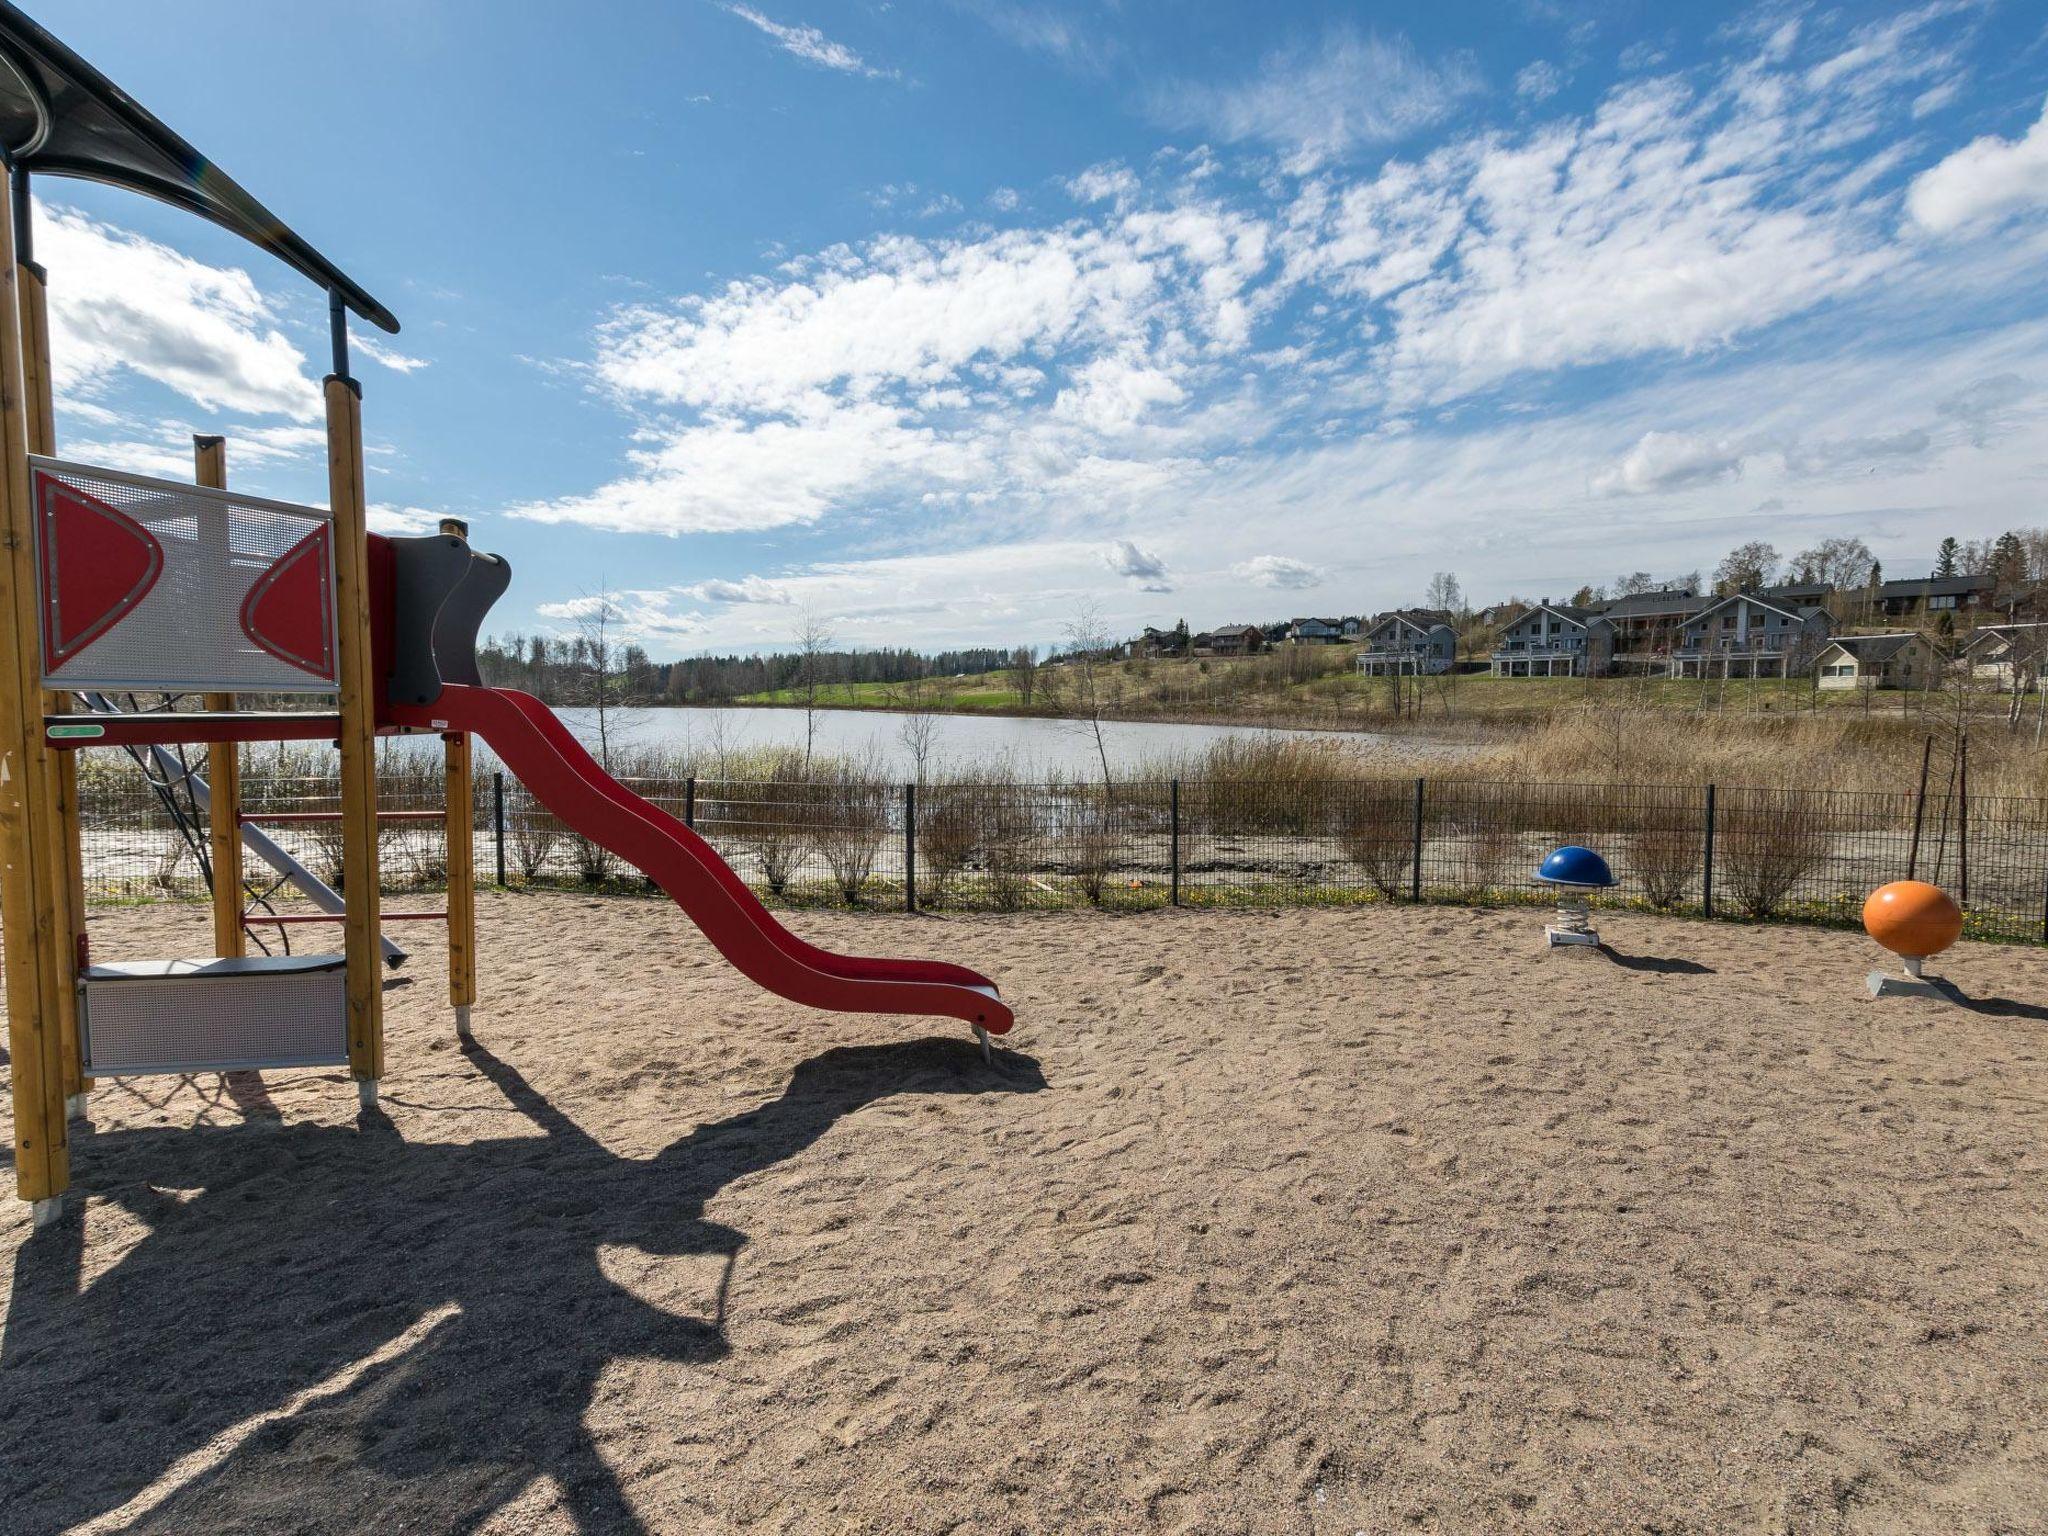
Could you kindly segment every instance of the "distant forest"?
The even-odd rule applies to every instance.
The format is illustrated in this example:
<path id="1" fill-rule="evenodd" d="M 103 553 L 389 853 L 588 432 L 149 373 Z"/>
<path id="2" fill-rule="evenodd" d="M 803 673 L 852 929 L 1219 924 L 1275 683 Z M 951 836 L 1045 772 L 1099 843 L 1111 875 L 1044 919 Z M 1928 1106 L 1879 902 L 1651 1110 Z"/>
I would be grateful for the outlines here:
<path id="1" fill-rule="evenodd" d="M 949 651 L 926 655 L 903 649 L 821 650 L 807 657 L 802 654 L 703 656 L 655 663 L 640 646 L 606 641 L 602 635 L 532 636 L 514 635 L 486 639 L 477 650 L 482 681 L 489 686 L 519 688 L 551 704 L 586 705 L 602 695 L 615 704 L 717 704 L 747 695 L 798 686 L 807 672 L 820 685 L 861 682 L 894 683 L 999 670 L 1012 664 L 1013 652 L 992 648 Z"/>

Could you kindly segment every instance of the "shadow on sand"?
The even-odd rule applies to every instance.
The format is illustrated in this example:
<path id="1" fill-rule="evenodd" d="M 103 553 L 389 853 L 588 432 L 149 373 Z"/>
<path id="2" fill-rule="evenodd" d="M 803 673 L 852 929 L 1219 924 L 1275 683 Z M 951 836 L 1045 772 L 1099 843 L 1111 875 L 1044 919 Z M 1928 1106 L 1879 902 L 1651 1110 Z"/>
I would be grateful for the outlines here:
<path id="1" fill-rule="evenodd" d="M 1967 1010 L 1985 1015 L 2021 1018 L 2039 1021 L 2048 1021 L 2048 1007 L 2001 997 L 1973 997 L 1963 992 L 1953 983 L 1943 978 L 1930 976 L 1925 978 L 1932 987 L 1950 1002 Z"/>
<path id="2" fill-rule="evenodd" d="M 1631 955 L 1620 952 L 1605 943 L 1593 946 L 1612 963 L 1623 969 L 1638 972 L 1691 975 L 1716 974 L 1713 968 L 1699 962 L 1678 958 Z"/>
<path id="3" fill-rule="evenodd" d="M 514 1068 L 477 1046 L 468 1055 L 482 1075 L 545 1134 L 460 1144 L 406 1143 L 380 1113 L 343 1127 L 266 1123 L 266 1102 L 242 1092 L 255 1124 L 82 1134 L 82 1175 L 149 1223 L 148 1236 L 87 1284 L 84 1223 L 76 1211 L 20 1249 L 0 1362 L 1 1505 L 9 1532 L 54 1532 L 119 1510 L 123 1530 L 473 1530 L 545 1472 L 554 1478 L 584 1532 L 643 1531 L 584 1423 L 599 1374 L 617 1360 L 699 1363 L 724 1356 L 724 1279 L 704 1316 L 677 1315 L 645 1303 L 602 1273 L 599 1250 L 616 1245 L 662 1256 L 720 1255 L 726 1280 L 746 1234 L 703 1217 L 704 1204 L 726 1186 L 803 1151 L 849 1112 L 896 1094 L 1036 1092 L 1045 1082 L 1032 1057 L 1005 1050 L 988 1066 L 969 1043 L 933 1039 L 910 1044 L 830 1049 L 800 1065 L 780 1098 L 727 1120 L 701 1125 L 648 1161 L 615 1157 L 534 1091 Z M 128 1506 L 182 1460 L 189 1464 L 176 1488 Z M 207 1448 L 259 1415 L 271 1415 L 217 1458 Z"/>

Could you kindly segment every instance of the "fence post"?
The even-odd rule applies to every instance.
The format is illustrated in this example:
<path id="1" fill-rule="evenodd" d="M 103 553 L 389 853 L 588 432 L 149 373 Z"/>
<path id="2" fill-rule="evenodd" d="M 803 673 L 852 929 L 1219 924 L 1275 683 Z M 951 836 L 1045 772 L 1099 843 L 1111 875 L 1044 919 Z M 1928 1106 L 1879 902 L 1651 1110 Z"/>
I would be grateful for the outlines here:
<path id="1" fill-rule="evenodd" d="M 1425 778 L 1419 776 L 1415 781 L 1413 811 L 1413 855 L 1411 877 L 1411 900 L 1419 903 L 1422 898 L 1422 869 L 1423 859 Z"/>
<path id="2" fill-rule="evenodd" d="M 905 909 L 914 913 L 917 909 L 916 863 L 916 784 L 907 782 L 904 786 L 904 841 Z"/>
<path id="3" fill-rule="evenodd" d="M 1170 781 L 1170 904 L 1176 907 L 1181 906 L 1181 786 L 1179 778 Z"/>
<path id="4" fill-rule="evenodd" d="M 693 831 L 695 828 L 696 798 L 697 779 L 693 774 L 686 779 L 685 798 L 685 825 Z"/>
<path id="5" fill-rule="evenodd" d="M 506 829 L 504 799 L 504 774 L 502 770 L 493 770 L 493 827 L 494 833 L 496 885 L 501 888 L 506 887 Z"/>
<path id="6" fill-rule="evenodd" d="M 1702 899 L 1703 917 L 1710 919 L 1714 916 L 1714 900 L 1713 883 L 1716 818 L 1716 786 L 1711 783 L 1706 788 L 1703 851 L 1703 874 Z"/>
<path id="7" fill-rule="evenodd" d="M 1960 894 L 1959 905 L 1967 910 L 1970 901 L 1969 886 L 1969 816 L 1968 739 L 1966 733 L 1959 741 L 1958 786 L 1959 790 L 1958 817 Z"/>
<path id="8" fill-rule="evenodd" d="M 1923 757 L 1914 805 L 1912 840 L 1910 845 L 1907 875 L 1908 880 L 1917 878 L 1917 859 L 1922 833 L 1934 737 L 1930 734 L 1926 737 L 1923 749 Z"/>

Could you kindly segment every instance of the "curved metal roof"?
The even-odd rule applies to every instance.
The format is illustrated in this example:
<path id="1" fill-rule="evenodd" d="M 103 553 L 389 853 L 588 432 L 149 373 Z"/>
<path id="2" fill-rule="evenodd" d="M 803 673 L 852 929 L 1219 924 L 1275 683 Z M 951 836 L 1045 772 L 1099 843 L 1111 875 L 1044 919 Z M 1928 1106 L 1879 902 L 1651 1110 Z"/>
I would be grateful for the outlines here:
<path id="1" fill-rule="evenodd" d="M 205 217 L 269 252 L 327 291 L 338 294 L 349 310 L 388 333 L 397 333 L 400 325 L 390 311 L 286 225 L 231 178 L 99 72 L 7 0 L 0 0 L 0 145 L 14 166 L 35 173 L 91 180 L 127 189 Z"/>

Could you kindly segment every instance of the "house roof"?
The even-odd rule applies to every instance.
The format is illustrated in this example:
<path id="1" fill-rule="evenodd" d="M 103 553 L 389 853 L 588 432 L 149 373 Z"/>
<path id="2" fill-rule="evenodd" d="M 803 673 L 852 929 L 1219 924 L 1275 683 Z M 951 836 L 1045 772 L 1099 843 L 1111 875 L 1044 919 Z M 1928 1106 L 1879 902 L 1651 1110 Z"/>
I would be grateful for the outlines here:
<path id="1" fill-rule="evenodd" d="M 1509 623 L 1517 623 L 1533 614 L 1545 612 L 1582 625 L 1600 612 L 1599 608 L 1564 604 L 1537 603 L 1527 606 L 1519 611 Z"/>
<path id="2" fill-rule="evenodd" d="M 1993 590 L 1996 585 L 1995 578 L 1987 574 L 1971 574 L 1944 578 L 1932 577 L 1902 579 L 1883 583 L 1878 590 L 1881 599 L 1898 598 L 1902 599 L 1925 598 L 1935 596 L 1963 596 Z"/>
<path id="3" fill-rule="evenodd" d="M 1608 601 L 1597 608 L 1597 614 L 1611 619 L 1656 616 L 1690 616 L 1708 605 L 1712 600 L 1700 597 L 1686 589 L 1664 589 L 1658 591 L 1639 593 Z"/>
<path id="4" fill-rule="evenodd" d="M 1795 603 L 1816 604 L 1834 592 L 1834 587 L 1829 583 L 1816 581 L 1784 583 L 1765 586 L 1759 589 L 1757 594 L 1765 598 Z"/>
<path id="5" fill-rule="evenodd" d="M 1785 602 L 1768 600 L 1756 592 L 1740 592 L 1708 602 L 1689 618 L 1687 622 L 1695 622 L 1733 603 L 1746 600 L 1760 607 L 1789 618 L 1803 619 L 1821 610 L 1809 605 L 1802 607 Z"/>
<path id="6" fill-rule="evenodd" d="M 1887 634 L 1839 636 L 1829 641 L 1829 647 L 1841 649 L 1861 662 L 1882 662 L 1888 660 L 1913 642 L 1925 638 L 1913 632 L 1896 632 Z"/>
<path id="7" fill-rule="evenodd" d="M 1397 620 L 1420 629 L 1427 629 L 1440 624 L 1447 626 L 1451 624 L 1451 617 L 1447 612 L 1424 608 L 1407 608 L 1382 612 L 1372 619 L 1372 627 L 1376 628 L 1392 620 Z"/>

